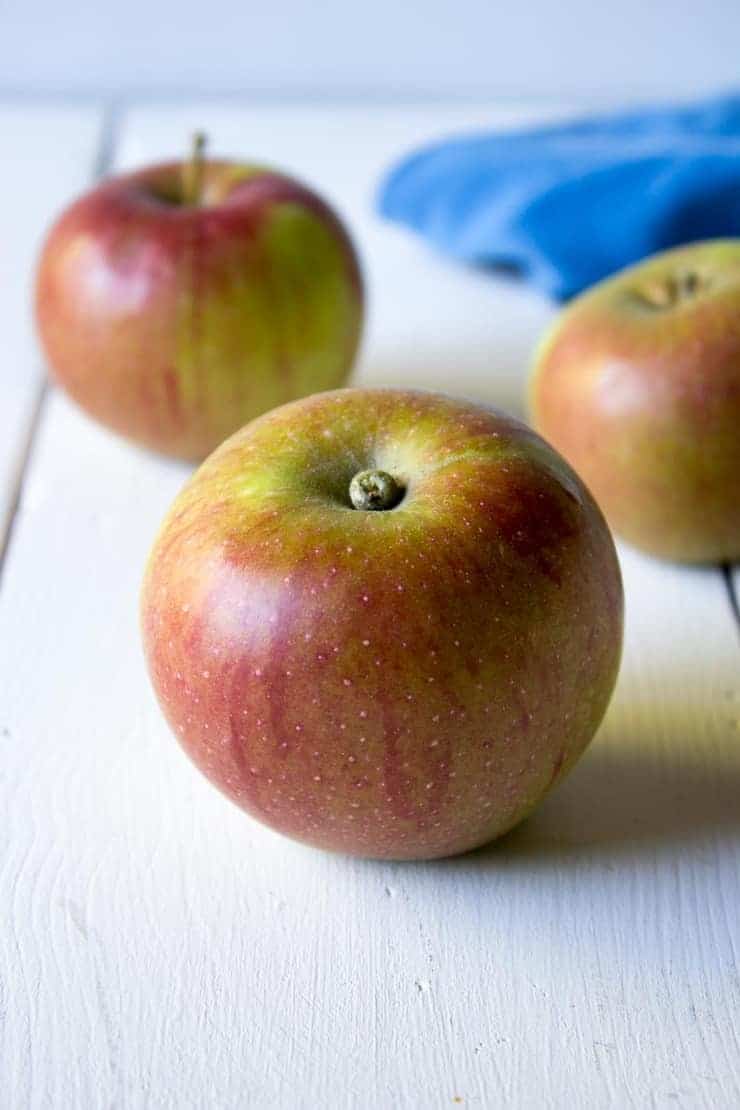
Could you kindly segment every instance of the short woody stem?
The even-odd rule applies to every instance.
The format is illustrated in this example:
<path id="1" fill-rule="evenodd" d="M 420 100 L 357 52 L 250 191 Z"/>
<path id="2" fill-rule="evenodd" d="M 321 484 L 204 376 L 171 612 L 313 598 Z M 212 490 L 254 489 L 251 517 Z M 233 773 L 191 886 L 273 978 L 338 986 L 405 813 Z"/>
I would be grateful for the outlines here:
<path id="1" fill-rule="evenodd" d="M 383 470 L 375 469 L 369 469 L 358 473 L 352 478 L 349 489 L 350 501 L 355 509 L 367 511 L 376 511 L 392 509 L 402 500 L 405 491 L 403 486 L 391 475 Z"/>
<path id="2" fill-rule="evenodd" d="M 193 136 L 190 159 L 183 163 L 183 180 L 182 184 L 183 200 L 186 205 L 199 205 L 202 200 L 203 183 L 205 163 L 205 151 L 207 143 L 207 136 L 202 132 L 196 132 Z"/>

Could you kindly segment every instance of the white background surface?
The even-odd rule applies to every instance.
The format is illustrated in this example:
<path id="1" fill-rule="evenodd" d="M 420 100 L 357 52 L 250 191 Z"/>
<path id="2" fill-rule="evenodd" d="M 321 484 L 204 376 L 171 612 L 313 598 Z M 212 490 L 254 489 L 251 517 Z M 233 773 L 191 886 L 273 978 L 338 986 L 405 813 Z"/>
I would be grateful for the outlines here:
<path id="1" fill-rule="evenodd" d="M 342 0 L 129 0 L 125 3 L 94 0 L 3 0 L 0 4 L 0 90 L 112 92 L 149 90 L 214 92 L 259 90 L 273 94 L 461 94 L 614 97 L 692 93 L 736 84 L 740 7 L 735 0 L 620 0 L 619 4 L 590 0 L 526 0 L 377 0 L 353 3 Z"/>
<path id="2" fill-rule="evenodd" d="M 622 549 L 627 609 L 625 659 L 616 695 L 602 730 L 585 758 L 531 820 L 495 847 L 457 860 L 409 865 L 353 861 L 297 846 L 260 827 L 223 800 L 189 765 L 165 727 L 148 686 L 139 648 L 136 607 L 142 564 L 159 519 L 188 472 L 113 440 L 52 391 L 32 418 L 41 375 L 19 289 L 26 289 L 40 228 L 95 163 L 100 119 L 94 111 L 13 108 L 0 118 L 14 138 L 14 173 L 0 175 L 0 239 L 4 245 L 0 326 L 5 342 L 0 378 L 0 482 L 12 526 L 0 593 L 0 1107 L 18 1108 L 280 1108 L 576 1108 L 677 1107 L 737 1110 L 740 1093 L 740 639 L 722 571 L 668 567 Z M 369 279 L 372 312 L 358 381 L 437 385 L 518 409 L 528 355 L 552 310 L 523 287 L 445 265 L 403 232 L 377 222 L 368 205 L 370 185 L 395 151 L 447 127 L 522 118 L 492 109 L 248 109 L 211 103 L 171 109 L 141 107 L 125 114 L 113 142 L 115 165 L 126 166 L 180 150 L 195 124 L 208 128 L 216 150 L 265 157 L 307 178 L 336 200 L 358 238 Z M 23 470 L 18 512 L 12 494 Z"/>

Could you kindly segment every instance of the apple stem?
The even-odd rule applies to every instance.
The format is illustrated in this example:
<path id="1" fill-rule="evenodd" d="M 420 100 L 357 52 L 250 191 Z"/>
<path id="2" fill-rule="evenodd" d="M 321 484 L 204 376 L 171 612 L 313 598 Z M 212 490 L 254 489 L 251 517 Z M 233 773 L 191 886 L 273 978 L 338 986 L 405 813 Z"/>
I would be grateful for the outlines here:
<path id="1" fill-rule="evenodd" d="M 202 132 L 198 131 L 193 135 L 190 159 L 183 163 L 183 199 L 185 204 L 197 206 L 201 203 L 205 162 L 205 151 L 207 143 L 207 136 Z"/>
<path id="2" fill-rule="evenodd" d="M 350 500 L 354 509 L 369 511 L 379 511 L 391 509 L 399 503 L 404 495 L 405 489 L 394 477 L 385 471 L 378 469 L 369 469 L 358 473 L 352 478 L 349 489 Z"/>

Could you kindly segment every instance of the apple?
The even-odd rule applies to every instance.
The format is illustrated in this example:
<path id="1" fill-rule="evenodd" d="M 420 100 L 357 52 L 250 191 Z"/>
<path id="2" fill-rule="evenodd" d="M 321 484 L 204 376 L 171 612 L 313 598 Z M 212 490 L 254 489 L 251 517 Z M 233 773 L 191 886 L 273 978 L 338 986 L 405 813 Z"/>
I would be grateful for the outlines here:
<path id="1" fill-rule="evenodd" d="M 275 830 L 320 847 L 373 858 L 432 858 L 466 851 L 497 837 L 521 820 L 578 759 L 602 719 L 617 675 L 622 633 L 622 584 L 612 539 L 600 511 L 572 469 L 533 431 L 503 414 L 436 394 L 388 389 L 348 389 L 321 394 L 279 408 L 247 425 L 209 457 L 175 501 L 152 549 L 142 589 L 142 635 L 154 688 L 177 739 L 204 774 L 238 805 Z"/>
<path id="2" fill-rule="evenodd" d="M 691 562 L 733 561 L 740 558 L 740 239 L 704 242 L 664 252 L 605 281 L 575 300 L 555 323 L 537 353 L 531 386 L 531 407 L 535 426 L 570 462 L 594 494 L 614 529 L 633 545 L 667 559 Z"/>
<path id="3" fill-rule="evenodd" d="M 287 400 L 343 384 L 352 366 L 361 330 L 363 298 L 358 259 L 345 229 L 326 203 L 302 184 L 271 169 L 228 161 L 205 161 L 199 136 L 190 162 L 159 165 L 109 179 L 73 203 L 54 224 L 43 248 L 38 271 L 36 301 L 38 329 L 53 378 L 92 416 L 115 431 L 155 451 L 198 461 L 249 419 Z"/>

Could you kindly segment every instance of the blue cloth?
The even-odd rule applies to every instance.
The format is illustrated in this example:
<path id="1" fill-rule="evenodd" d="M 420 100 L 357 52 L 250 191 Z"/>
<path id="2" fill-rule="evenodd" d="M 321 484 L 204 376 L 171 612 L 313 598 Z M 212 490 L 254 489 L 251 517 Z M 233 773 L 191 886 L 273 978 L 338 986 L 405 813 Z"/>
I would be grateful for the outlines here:
<path id="1" fill-rule="evenodd" d="M 740 95 L 717 98 L 690 107 L 653 109 L 521 131 L 464 136 L 416 151 L 394 167 L 380 189 L 378 205 L 382 215 L 413 228 L 444 252 L 461 261 L 483 266 L 512 268 L 555 299 L 566 299 L 620 268 L 673 245 L 708 238 L 740 235 Z"/>

